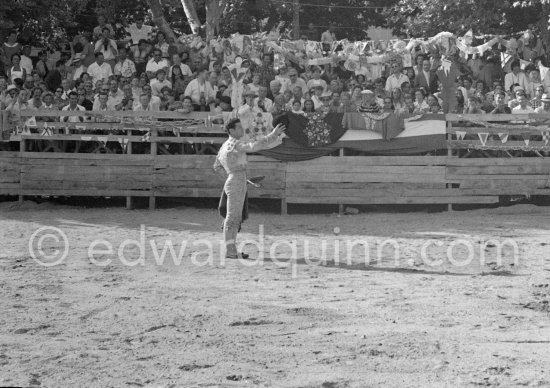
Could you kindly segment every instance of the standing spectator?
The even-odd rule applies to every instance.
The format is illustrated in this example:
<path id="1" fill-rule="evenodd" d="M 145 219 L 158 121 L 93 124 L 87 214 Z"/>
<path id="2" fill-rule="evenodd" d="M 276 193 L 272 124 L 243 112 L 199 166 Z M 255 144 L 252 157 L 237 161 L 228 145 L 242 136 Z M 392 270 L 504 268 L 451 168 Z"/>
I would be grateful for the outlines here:
<path id="1" fill-rule="evenodd" d="M 268 53 L 263 56 L 263 61 L 262 66 L 259 67 L 258 72 L 260 76 L 260 84 L 264 86 L 269 87 L 271 81 L 275 80 L 275 73 L 271 59 L 271 57 Z"/>
<path id="2" fill-rule="evenodd" d="M 105 27 L 102 30 L 102 37 L 96 42 L 95 47 L 95 53 L 102 52 L 105 62 L 111 66 L 111 70 L 113 69 L 118 52 L 117 45 L 115 41 L 110 38 L 110 32 L 109 28 Z"/>
<path id="3" fill-rule="evenodd" d="M 146 72 L 147 61 L 151 48 L 147 40 L 141 39 L 138 45 L 133 47 L 132 51 L 137 74 L 139 77 L 141 74 Z"/>
<path id="4" fill-rule="evenodd" d="M 31 74 L 33 70 L 33 65 L 32 60 L 30 57 L 31 51 L 31 47 L 28 45 L 24 45 L 20 59 L 21 68 L 22 67 L 25 69 L 27 74 Z"/>
<path id="5" fill-rule="evenodd" d="M 526 75 L 521 71 L 520 64 L 519 60 L 514 60 L 511 65 L 512 71 L 505 76 L 505 90 L 509 90 L 514 85 L 519 85 L 524 91 L 528 89 L 529 81 Z"/>
<path id="6" fill-rule="evenodd" d="M 437 90 L 437 78 L 435 74 L 431 69 L 431 64 L 429 60 L 425 59 L 422 63 L 422 67 L 420 72 L 416 76 L 414 82 L 414 86 L 417 88 L 423 87 L 430 93 L 435 93 Z"/>
<path id="7" fill-rule="evenodd" d="M 87 71 L 90 76 L 92 80 L 92 85 L 94 85 L 100 80 L 104 80 L 108 79 L 112 75 L 113 75 L 111 66 L 104 61 L 104 56 L 102 52 L 96 52 L 95 56 L 97 61 L 93 63 L 88 67 Z"/>
<path id="8" fill-rule="evenodd" d="M 21 49 L 21 45 L 17 41 L 17 35 L 16 31 L 8 31 L 7 41 L 3 43 L 1 52 L 3 52 L 2 61 L 4 64 L 4 70 L 7 74 L 9 69 L 12 65 L 12 56 L 19 53 Z"/>
<path id="9" fill-rule="evenodd" d="M 385 89 L 389 94 L 395 88 L 400 88 L 402 83 L 406 82 L 410 83 L 409 78 L 401 72 L 401 68 L 400 63 L 394 62 L 391 66 L 392 73 L 386 81 Z"/>
<path id="10" fill-rule="evenodd" d="M 80 54 L 82 65 L 86 67 L 86 68 L 95 62 L 95 51 L 94 46 L 89 40 L 87 36 L 83 35 L 81 36 L 80 37 L 80 43 L 82 44 L 83 48 L 82 52 Z"/>
<path id="11" fill-rule="evenodd" d="M 334 23 L 330 23 L 328 30 L 322 33 L 321 37 L 321 41 L 323 46 L 323 50 L 325 53 L 329 53 L 331 51 L 333 42 L 337 41 L 336 36 L 334 30 L 335 32 L 335 25 Z"/>
<path id="12" fill-rule="evenodd" d="M 119 77 L 123 77 L 128 78 L 134 77 L 136 74 L 136 67 L 133 61 L 130 60 L 127 56 L 127 52 L 126 48 L 121 48 L 119 51 L 118 61 L 115 65 L 114 70 L 114 74 Z"/>
<path id="13" fill-rule="evenodd" d="M 47 55 L 46 51 L 43 50 L 39 52 L 38 57 L 39 59 L 36 64 L 36 71 L 43 80 L 49 71 L 49 69 L 47 65 Z"/>
<path id="14" fill-rule="evenodd" d="M 169 65 L 166 60 L 162 58 L 162 51 L 156 47 L 153 51 L 153 57 L 147 64 L 146 69 L 147 77 L 151 80 L 155 78 L 158 70 L 164 70 L 166 75 L 168 71 Z"/>
<path id="15" fill-rule="evenodd" d="M 45 79 L 45 81 L 47 85 L 49 90 L 56 90 L 56 88 L 60 87 L 63 79 L 63 75 L 62 75 L 65 71 L 65 65 L 64 61 L 60 60 L 56 63 L 56 68 L 48 73 L 48 74 Z"/>
<path id="16" fill-rule="evenodd" d="M 27 74 L 25 69 L 21 66 L 20 61 L 20 55 L 18 54 L 13 54 L 11 57 L 11 62 L 12 66 L 8 69 L 7 73 L 9 81 L 14 84 L 14 80 L 18 78 L 24 81 L 26 78 Z"/>
<path id="17" fill-rule="evenodd" d="M 159 31 L 156 36 L 157 38 L 157 42 L 155 45 L 155 49 L 160 49 L 161 51 L 162 58 L 166 60 L 168 63 L 169 55 L 169 45 L 166 41 L 165 35 L 164 33 Z"/>
<path id="18" fill-rule="evenodd" d="M 131 24 L 127 29 L 127 30 L 131 37 L 132 41 L 132 45 L 138 45 L 141 40 L 146 40 L 146 41 L 150 40 L 153 31 L 153 27 L 148 25 L 144 25 L 144 18 L 141 16 L 137 16 L 135 23 Z"/>
<path id="19" fill-rule="evenodd" d="M 98 26 L 95 27 L 93 31 L 94 37 L 95 39 L 99 39 L 103 33 L 103 28 L 107 28 L 109 33 L 109 37 L 113 37 L 114 35 L 114 30 L 111 24 L 106 23 L 106 19 L 103 15 L 99 15 L 101 16 L 98 16 Z"/>
<path id="20" fill-rule="evenodd" d="M 309 23 L 308 28 L 304 33 L 304 34 L 307 39 L 307 40 L 314 41 L 318 41 L 319 37 L 319 33 L 317 29 L 315 27 L 313 23 Z"/>

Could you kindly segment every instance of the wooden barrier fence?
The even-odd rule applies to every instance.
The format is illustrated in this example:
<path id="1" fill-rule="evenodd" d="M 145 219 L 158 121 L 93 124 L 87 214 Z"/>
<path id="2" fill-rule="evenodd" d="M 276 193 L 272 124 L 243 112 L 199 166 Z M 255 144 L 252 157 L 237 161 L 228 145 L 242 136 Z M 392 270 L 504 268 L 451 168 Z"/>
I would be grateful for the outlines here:
<path id="1" fill-rule="evenodd" d="M 547 116 L 515 115 L 448 115 L 448 156 L 328 156 L 304 162 L 283 162 L 257 155 L 249 156 L 249 176 L 267 176 L 262 188 L 250 188 L 249 197 L 280 199 L 282 214 L 287 213 L 287 204 L 355 204 L 485 204 L 499 202 L 499 197 L 507 195 L 550 195 L 550 158 L 543 157 L 550 149 L 545 138 Z M 44 118 L 88 115 L 102 122 L 69 123 L 38 121 L 31 131 L 20 131 L 10 136 L 10 142 L 19 142 L 19 151 L 0 151 L 0 195 L 18 195 L 21 201 L 26 196 L 94 196 L 127 197 L 127 208 L 133 208 L 133 197 L 148 197 L 151 210 L 156 207 L 156 197 L 219 197 L 223 182 L 212 170 L 217 148 L 225 139 L 222 125 L 213 124 L 207 113 L 195 113 L 185 116 L 172 112 L 107 112 L 91 112 L 23 111 L 19 123 L 31 116 Z M 67 143 L 94 144 L 93 153 L 81 153 L 76 145 L 68 152 L 63 148 Z M 111 153 L 107 144 L 112 141 L 124 146 L 116 153 Z M 7 125 L 6 112 L 1 112 L 2 130 Z M 37 143 L 50 152 L 35 152 Z"/>

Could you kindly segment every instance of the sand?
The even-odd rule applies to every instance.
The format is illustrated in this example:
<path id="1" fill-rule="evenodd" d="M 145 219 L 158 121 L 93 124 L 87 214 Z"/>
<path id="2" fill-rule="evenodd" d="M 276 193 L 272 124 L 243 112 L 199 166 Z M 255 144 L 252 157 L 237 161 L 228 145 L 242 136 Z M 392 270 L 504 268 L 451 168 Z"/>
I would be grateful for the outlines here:
<path id="1" fill-rule="evenodd" d="M 253 211 L 240 240 L 257 238 L 260 223 L 264 228 L 263 262 L 220 259 L 220 220 L 215 211 L 182 207 L 156 211 L 113 208 L 86 209 L 61 205 L 0 202 L 0 386 L 89 387 L 408 387 L 550 386 L 550 208 L 527 205 L 462 212 L 367 214 L 340 217 L 334 214 L 281 216 Z M 29 245 L 30 237 L 41 227 L 59 228 L 68 238 L 67 256 L 60 265 L 45 267 L 33 259 Z M 40 255 L 36 236 L 32 251 L 36 258 L 51 263 L 55 252 L 64 253 L 63 240 L 44 237 Z M 187 241 L 179 264 L 169 258 L 160 266 L 150 245 L 161 247 L 170 239 L 177 250 Z M 140 248 L 128 241 L 121 259 L 117 252 L 125 240 L 139 240 L 142 224 L 147 248 L 140 263 Z M 361 240 L 369 246 L 369 262 L 363 249 L 345 253 L 349 240 Z M 89 246 L 98 239 L 106 240 L 93 255 L 90 261 Z M 214 247 L 212 262 L 198 252 L 206 253 L 209 242 Z M 296 258 L 287 242 L 296 242 Z M 323 258 L 324 243 L 326 262 L 312 263 Z M 520 250 L 515 255 L 511 240 Z"/>

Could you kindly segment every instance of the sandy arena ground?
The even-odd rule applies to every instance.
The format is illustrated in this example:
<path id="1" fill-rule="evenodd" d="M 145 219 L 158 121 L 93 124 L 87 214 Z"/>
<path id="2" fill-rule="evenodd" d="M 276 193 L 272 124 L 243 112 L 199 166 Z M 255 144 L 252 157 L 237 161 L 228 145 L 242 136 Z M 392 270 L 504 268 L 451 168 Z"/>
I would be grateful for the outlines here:
<path id="1" fill-rule="evenodd" d="M 168 210 L 86 209 L 59 205 L 26 203 L 21 206 L 0 202 L 0 386 L 87 387 L 477 387 L 550 386 L 550 208 L 528 205 L 450 213 L 380 213 L 338 217 L 330 214 L 281 216 L 253 211 L 240 238 L 257 238 L 259 223 L 265 226 L 264 263 L 231 261 L 221 262 L 219 254 L 220 220 L 215 211 L 182 207 Z M 61 265 L 41 267 L 31 256 L 28 239 L 42 226 L 60 228 L 69 241 L 68 256 Z M 139 240 L 141 225 L 145 225 L 145 265 L 125 266 L 116 252 L 125 239 Z M 169 255 L 163 265 L 156 264 L 151 242 L 161 250 L 167 240 L 172 240 L 177 254 L 184 239 L 188 244 L 178 265 Z M 347 253 L 340 254 L 340 264 L 334 263 L 336 243 L 344 253 L 349 239 L 367 241 L 372 262 L 365 264 L 365 251 L 359 247 L 347 258 Z M 104 267 L 91 262 L 87 251 L 92 241 L 105 240 L 114 246 L 111 254 L 101 244 L 93 257 L 98 262 L 113 261 Z M 46 236 L 41 242 L 45 256 L 63 252 L 63 243 Z M 141 253 L 136 244 L 127 243 L 122 260 L 137 262 Z M 215 244 L 213 262 L 204 266 L 208 242 Z M 516 258 L 510 241 L 499 257 L 499 245 L 512 238 L 520 250 Z M 327 249 L 327 262 L 320 265 L 305 260 L 322 258 L 323 243 Z M 297 242 L 297 260 L 292 260 L 291 247 L 283 242 Z M 38 250 L 38 234 L 31 251 L 44 260 Z"/>

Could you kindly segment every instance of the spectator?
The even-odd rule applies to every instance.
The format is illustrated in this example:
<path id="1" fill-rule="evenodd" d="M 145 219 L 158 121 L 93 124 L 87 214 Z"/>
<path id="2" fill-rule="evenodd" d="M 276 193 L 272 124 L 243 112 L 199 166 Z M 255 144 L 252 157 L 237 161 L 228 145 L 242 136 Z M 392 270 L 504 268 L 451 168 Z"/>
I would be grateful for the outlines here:
<path id="1" fill-rule="evenodd" d="M 61 109 L 64 111 L 85 111 L 86 109 L 82 106 L 78 104 L 78 96 L 76 92 L 70 92 L 69 97 L 69 104 Z M 84 122 L 84 116 L 63 116 L 59 118 L 63 122 L 69 122 L 73 123 Z"/>
<path id="2" fill-rule="evenodd" d="M 255 101 L 254 104 L 260 111 L 265 112 L 271 112 L 271 111 L 273 107 L 273 101 L 267 97 L 268 92 L 266 87 L 262 86 L 261 85 L 258 89 L 258 97 Z"/>
<path id="3" fill-rule="evenodd" d="M 429 110 L 429 106 L 425 99 L 425 93 L 424 89 L 418 89 L 415 93 L 414 109 L 414 113 L 416 114 L 420 114 L 427 113 Z"/>
<path id="4" fill-rule="evenodd" d="M 30 98 L 28 101 L 30 110 L 31 109 L 36 109 L 36 110 L 40 109 L 43 105 L 42 100 L 42 90 L 37 87 L 32 90 L 31 100 Z"/>
<path id="5" fill-rule="evenodd" d="M 138 103 L 134 105 L 133 110 L 136 111 L 156 111 L 160 110 L 160 108 L 151 104 L 150 97 L 148 94 L 144 93 L 140 96 Z"/>
<path id="6" fill-rule="evenodd" d="M 56 63 L 56 68 L 53 70 L 49 72 L 45 79 L 45 81 L 47 85 L 49 90 L 54 90 L 59 87 L 60 87 L 63 79 L 62 73 L 65 71 L 65 65 L 64 61 L 60 60 Z"/>
<path id="7" fill-rule="evenodd" d="M 512 113 L 515 114 L 523 114 L 532 113 L 534 112 L 533 108 L 529 105 L 529 101 L 525 93 L 520 93 L 517 97 L 518 104 L 519 105 L 512 109 Z"/>
<path id="8" fill-rule="evenodd" d="M 134 99 L 133 94 L 132 87 L 130 84 L 126 84 L 122 87 L 122 92 L 123 94 L 122 98 L 120 102 L 114 106 L 116 110 L 125 110 L 125 108 L 129 105 L 129 101 L 132 100 L 132 104 Z"/>
<path id="9" fill-rule="evenodd" d="M 94 37 L 95 39 L 99 39 L 103 34 L 103 31 L 106 27 L 109 34 L 109 38 L 114 36 L 114 30 L 111 24 L 106 23 L 106 19 L 103 15 L 99 15 L 101 16 L 98 16 L 98 26 L 95 27 L 93 31 Z"/>
<path id="10" fill-rule="evenodd" d="M 480 99 L 476 96 L 472 96 L 468 101 L 468 105 L 465 109 L 464 113 L 467 114 L 481 114 L 485 113 L 481 108 L 482 103 Z"/>
<path id="11" fill-rule="evenodd" d="M 550 113 L 550 95 L 546 94 L 543 94 L 540 100 L 541 104 L 542 105 L 535 109 L 535 113 Z"/>
<path id="12" fill-rule="evenodd" d="M 541 78 L 539 70 L 535 69 L 534 69 L 529 72 L 529 81 L 528 88 L 526 91 L 527 95 L 531 98 L 535 98 L 536 92 L 537 87 L 542 87 L 544 92 L 544 87 Z M 537 108 L 534 105 L 533 108 Z"/>
<path id="13" fill-rule="evenodd" d="M 131 37 L 132 45 L 137 46 L 141 40 L 150 40 L 153 32 L 153 27 L 148 25 L 144 25 L 144 19 L 142 16 L 138 16 L 135 21 L 135 23 L 130 24 L 127 30 Z"/>
<path id="14" fill-rule="evenodd" d="M 157 43 L 156 43 L 154 48 L 157 49 L 161 50 L 161 54 L 162 58 L 166 60 L 168 63 L 169 55 L 169 45 L 166 41 L 165 35 L 164 33 L 159 31 L 157 34 L 156 39 L 157 37 Z"/>
<path id="15" fill-rule="evenodd" d="M 172 78 L 173 73 L 173 69 L 177 66 L 180 70 L 181 75 L 185 78 L 192 77 L 193 74 L 191 70 L 187 64 L 183 63 L 182 62 L 181 56 L 178 54 L 174 54 L 172 57 L 172 66 L 170 67 L 168 77 Z"/>
<path id="16" fill-rule="evenodd" d="M 156 47 L 153 51 L 153 57 L 147 64 L 146 69 L 147 77 L 151 80 L 156 77 L 158 70 L 164 70 L 166 75 L 168 71 L 169 65 L 166 60 L 162 58 L 162 51 Z"/>
<path id="17" fill-rule="evenodd" d="M 54 104 L 54 99 L 53 94 L 49 91 L 47 91 L 42 94 L 42 100 L 43 104 L 41 109 L 50 110 L 56 110 L 60 109 Z M 48 118 L 44 118 L 45 120 L 43 121 L 50 121 L 54 118 L 50 117 Z"/>
<path id="18" fill-rule="evenodd" d="M 136 67 L 133 61 L 127 57 L 127 51 L 125 48 L 121 48 L 118 52 L 118 61 L 115 65 L 114 70 L 114 74 L 119 77 L 123 77 L 128 78 L 134 77 L 136 74 Z"/>
<path id="19" fill-rule="evenodd" d="M 315 112 L 315 106 L 313 101 L 309 99 L 304 101 L 303 109 L 304 113 L 311 113 Z"/>
<path id="20" fill-rule="evenodd" d="M 23 47 L 22 53 L 20 57 L 20 65 L 26 70 L 26 74 L 31 74 L 34 68 L 33 65 L 32 61 L 30 57 L 31 53 L 31 48 L 28 44 Z"/>
<path id="21" fill-rule="evenodd" d="M 544 93 L 544 88 L 542 84 L 540 84 L 534 89 L 533 94 L 534 97 L 530 102 L 531 107 L 536 110 L 538 108 L 542 105 L 542 101 L 541 99 Z"/>
<path id="22" fill-rule="evenodd" d="M 115 107 L 121 103 L 125 96 L 124 92 L 119 88 L 119 84 L 116 79 L 112 79 L 109 81 L 108 102 L 109 106 L 113 109 L 117 109 Z"/>
<path id="23" fill-rule="evenodd" d="M 132 51 L 135 64 L 136 68 L 137 75 L 140 76 L 141 74 L 146 72 L 146 68 L 148 64 L 147 59 L 151 50 L 151 48 L 146 39 L 140 39 L 138 46 L 133 46 Z"/>
<path id="24" fill-rule="evenodd" d="M 36 71 L 43 80 L 49 71 L 49 69 L 47 65 L 47 56 L 46 51 L 40 51 L 38 55 L 39 60 L 37 61 L 36 66 Z"/>
<path id="25" fill-rule="evenodd" d="M 259 67 L 258 72 L 260 76 L 260 84 L 264 86 L 269 87 L 270 83 L 275 79 L 275 73 L 272 62 L 270 54 L 264 54 L 263 59 L 263 64 Z M 243 63 L 244 65 L 244 60 Z"/>
<path id="26" fill-rule="evenodd" d="M 14 84 L 14 80 L 18 78 L 22 80 L 25 80 L 27 75 L 25 68 L 21 67 L 20 60 L 21 58 L 19 54 L 13 54 L 11 57 L 11 62 L 12 66 L 8 69 L 7 73 L 9 81 Z"/>
<path id="27" fill-rule="evenodd" d="M 210 84 L 207 80 L 208 75 L 208 71 L 205 67 L 199 71 L 197 78 L 192 80 L 187 87 L 184 94 L 189 97 L 190 97 L 196 110 L 200 110 L 201 105 L 207 106 L 214 102 L 215 95 L 214 90 Z"/>
<path id="28" fill-rule="evenodd" d="M 391 92 L 395 88 L 400 88 L 403 83 L 406 82 L 410 83 L 409 78 L 405 75 L 401 73 L 401 67 L 399 63 L 394 62 L 391 67 L 393 73 L 387 78 L 385 89 L 387 92 Z"/>
<path id="29" fill-rule="evenodd" d="M 78 100 L 78 105 L 84 106 L 85 110 L 89 111 L 93 110 L 93 104 L 92 100 L 88 99 L 86 95 L 86 91 L 83 89 L 79 89 L 77 90 Z"/>
<path id="30" fill-rule="evenodd" d="M 305 36 L 307 40 L 314 41 L 318 41 L 319 37 L 319 33 L 317 29 L 315 27 L 313 23 L 309 23 L 308 28 L 304 33 Z"/>
<path id="31" fill-rule="evenodd" d="M 172 83 L 166 79 L 166 73 L 164 69 L 161 69 L 157 71 L 155 79 L 151 80 L 150 84 L 152 91 L 153 95 L 157 96 L 161 96 L 161 92 L 164 87 L 172 88 Z"/>
<path id="32" fill-rule="evenodd" d="M 296 69 L 292 68 L 288 71 L 289 80 L 285 85 L 285 90 L 291 90 L 294 94 L 294 91 L 296 87 L 300 87 L 302 90 L 302 94 L 306 93 L 308 89 L 308 87 L 306 83 L 303 79 L 298 76 L 298 72 Z"/>
<path id="33" fill-rule="evenodd" d="M 74 68 L 73 77 L 72 75 L 73 86 L 76 82 L 74 81 L 77 81 L 82 78 L 82 75 L 86 73 L 87 75 L 87 67 L 83 64 L 81 55 L 76 53 L 72 61 Z"/>
<path id="34" fill-rule="evenodd" d="M 271 81 L 271 82 L 269 86 L 268 98 L 273 101 L 275 101 L 275 98 L 280 95 L 282 96 L 281 90 L 282 88 L 280 81 L 276 80 Z"/>
<path id="35" fill-rule="evenodd" d="M 307 89 L 310 90 L 315 87 L 320 86 L 322 87 L 323 91 L 327 90 L 327 84 L 325 80 L 321 79 L 321 69 L 316 66 L 312 68 L 312 77 L 307 83 Z"/>
<path id="36" fill-rule="evenodd" d="M 4 66 L 4 70 L 7 75 L 9 70 L 13 63 L 12 59 L 14 54 L 18 54 L 21 50 L 21 45 L 17 41 L 17 32 L 13 30 L 8 32 L 7 41 L 2 44 L 2 50 L 0 50 L 3 54 L 1 62 L 3 62 Z"/>
<path id="37" fill-rule="evenodd" d="M 18 114 L 21 110 L 25 110 L 30 109 L 30 106 L 28 102 L 29 95 L 27 91 L 28 90 L 23 89 L 18 92 L 17 97 L 13 98 L 9 105 L 7 106 L 6 110 L 12 113 L 14 113 Z"/>
<path id="38" fill-rule="evenodd" d="M 88 67 L 87 71 L 91 77 L 93 86 L 100 80 L 106 80 L 112 75 L 113 75 L 111 66 L 104 61 L 104 56 L 102 52 L 96 52 L 95 57 L 96 57 L 96 61 Z"/>
<path id="39" fill-rule="evenodd" d="M 186 114 L 192 113 L 194 109 L 193 107 L 193 103 L 191 98 L 186 96 L 186 97 L 183 98 L 182 103 L 182 108 L 179 109 L 178 112 Z"/>
<path id="40" fill-rule="evenodd" d="M 521 71 L 520 64 L 519 60 L 516 60 L 511 63 L 511 67 L 512 71 L 505 76 L 505 90 L 510 90 L 513 85 L 519 85 L 524 91 L 528 89 L 529 81 L 525 74 Z"/>
<path id="41" fill-rule="evenodd" d="M 105 62 L 111 66 L 111 72 L 115 64 L 116 58 L 118 54 L 117 43 L 112 39 L 110 39 L 110 32 L 109 28 L 105 27 L 102 30 L 102 34 L 101 38 L 95 43 L 95 47 L 94 49 L 96 53 L 101 52 L 103 55 Z"/>
<path id="42" fill-rule="evenodd" d="M 333 42 L 336 42 L 335 25 L 334 23 L 330 23 L 328 30 L 322 33 L 321 37 L 322 47 L 323 45 L 323 50 L 325 53 L 329 53 L 331 51 Z"/>

